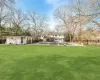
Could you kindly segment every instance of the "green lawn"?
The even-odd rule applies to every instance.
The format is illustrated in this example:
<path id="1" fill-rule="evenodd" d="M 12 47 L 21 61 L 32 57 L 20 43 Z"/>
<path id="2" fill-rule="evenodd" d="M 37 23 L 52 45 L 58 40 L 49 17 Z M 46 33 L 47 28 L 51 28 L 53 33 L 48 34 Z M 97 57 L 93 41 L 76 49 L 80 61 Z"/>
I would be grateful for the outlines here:
<path id="1" fill-rule="evenodd" d="M 79 47 L 75 47 L 57 46 L 48 46 L 30 45 L 1 45 L 0 48 L 0 80 L 100 80 L 100 47 L 89 46 Z"/>

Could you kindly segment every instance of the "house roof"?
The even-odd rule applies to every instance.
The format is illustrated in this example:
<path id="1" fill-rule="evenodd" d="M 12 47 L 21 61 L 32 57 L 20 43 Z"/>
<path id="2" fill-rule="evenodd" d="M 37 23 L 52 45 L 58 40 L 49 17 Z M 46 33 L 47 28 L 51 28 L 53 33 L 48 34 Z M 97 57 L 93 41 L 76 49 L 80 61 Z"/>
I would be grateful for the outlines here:
<path id="1" fill-rule="evenodd" d="M 32 37 L 30 36 L 2 36 L 5 37 Z"/>

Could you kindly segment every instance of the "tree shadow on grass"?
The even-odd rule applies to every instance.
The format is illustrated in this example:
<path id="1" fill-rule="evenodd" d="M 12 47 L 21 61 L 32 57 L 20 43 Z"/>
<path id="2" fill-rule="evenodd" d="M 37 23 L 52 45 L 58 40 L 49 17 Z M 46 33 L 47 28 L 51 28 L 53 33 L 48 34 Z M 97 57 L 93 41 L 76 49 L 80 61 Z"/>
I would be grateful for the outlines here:
<path id="1" fill-rule="evenodd" d="M 2 80 L 100 80 L 100 58 L 98 57 L 69 57 L 53 55 L 51 56 L 42 56 L 26 58 L 22 60 L 17 61 L 11 69 L 10 74 L 6 72 L 1 75 L 6 75 L 2 77 Z"/>

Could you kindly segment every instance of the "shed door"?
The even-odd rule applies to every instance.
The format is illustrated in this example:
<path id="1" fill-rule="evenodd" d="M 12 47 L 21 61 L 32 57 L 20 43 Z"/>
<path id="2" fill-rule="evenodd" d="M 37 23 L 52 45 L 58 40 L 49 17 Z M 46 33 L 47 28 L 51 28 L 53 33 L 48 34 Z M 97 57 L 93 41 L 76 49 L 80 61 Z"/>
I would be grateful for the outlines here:
<path id="1" fill-rule="evenodd" d="M 21 37 L 21 43 L 23 43 L 23 37 Z"/>

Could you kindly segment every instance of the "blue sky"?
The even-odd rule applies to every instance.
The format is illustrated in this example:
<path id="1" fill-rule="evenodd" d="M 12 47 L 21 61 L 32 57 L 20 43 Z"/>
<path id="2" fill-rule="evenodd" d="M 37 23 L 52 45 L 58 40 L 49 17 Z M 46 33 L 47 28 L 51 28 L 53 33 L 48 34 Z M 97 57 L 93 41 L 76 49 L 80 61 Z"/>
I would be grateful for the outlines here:
<path id="1" fill-rule="evenodd" d="M 41 14 L 45 14 L 43 15 L 50 13 L 50 10 L 51 12 L 54 8 L 55 7 L 61 4 L 69 4 L 67 3 L 72 2 L 75 0 L 16 0 L 16 7 L 24 11 L 35 11 Z"/>
<path id="2" fill-rule="evenodd" d="M 41 14 L 46 14 L 50 12 L 48 11 L 51 11 L 53 6 L 51 4 L 47 4 L 46 0 L 17 0 L 16 3 L 16 7 L 24 11 L 35 11 Z"/>
<path id="3" fill-rule="evenodd" d="M 62 4 L 69 4 L 75 1 L 76 0 L 16 0 L 16 6 L 17 8 L 22 10 L 23 11 L 30 11 L 28 12 L 33 11 L 34 11 L 42 15 L 44 15 L 49 17 L 49 21 L 50 27 L 54 27 L 55 24 L 53 18 L 53 10 L 58 6 Z M 51 24 L 52 24 L 52 25 L 51 26 Z"/>

